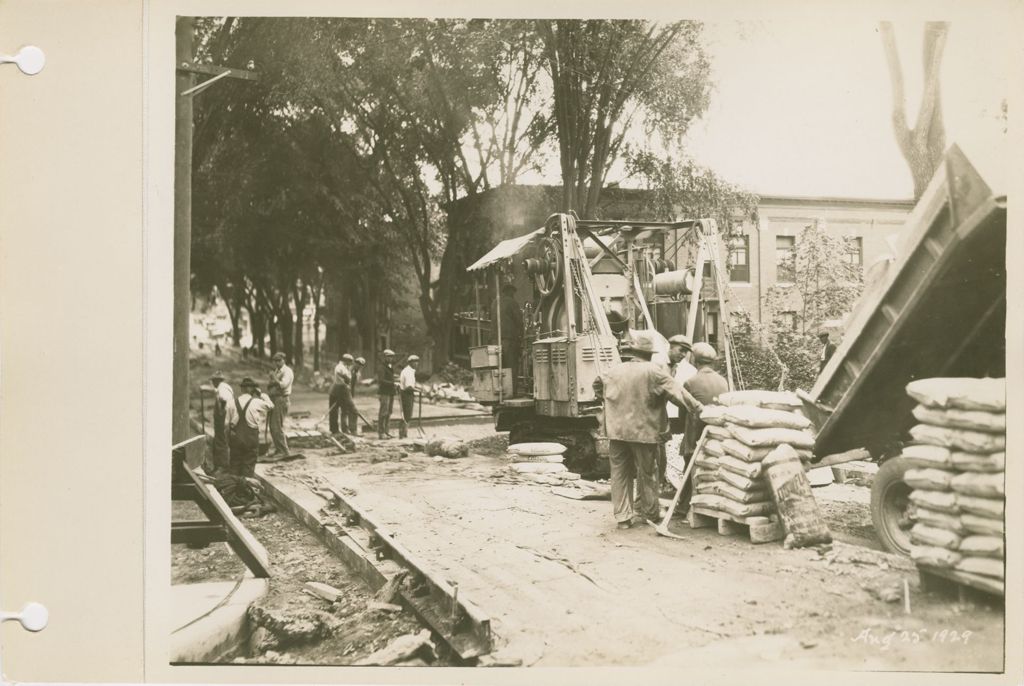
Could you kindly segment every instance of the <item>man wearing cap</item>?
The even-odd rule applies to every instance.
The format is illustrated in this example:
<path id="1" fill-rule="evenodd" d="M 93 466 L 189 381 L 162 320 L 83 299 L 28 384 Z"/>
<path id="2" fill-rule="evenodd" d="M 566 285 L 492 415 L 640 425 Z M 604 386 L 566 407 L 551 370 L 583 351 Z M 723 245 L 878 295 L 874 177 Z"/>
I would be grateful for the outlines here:
<path id="1" fill-rule="evenodd" d="M 408 426 L 414 415 L 416 384 L 416 371 L 420 357 L 413 354 L 408 356 L 406 365 L 400 373 L 398 384 L 403 420 L 400 429 L 400 438 L 406 438 L 408 434 Z"/>
<path id="2" fill-rule="evenodd" d="M 826 331 L 819 332 L 819 340 L 823 346 L 820 355 L 819 373 L 824 370 L 825 367 L 837 348 L 835 344 L 831 342 L 830 334 Z"/>
<path id="3" fill-rule="evenodd" d="M 698 372 L 685 382 L 684 388 L 703 405 L 714 404 L 718 396 L 729 391 L 728 382 L 713 368 L 717 358 L 717 352 L 710 344 L 701 342 L 693 345 L 692 354 Z M 700 418 L 698 413 L 689 412 L 686 418 L 684 433 L 679 452 L 687 461 L 691 458 L 697 443 L 705 427 L 705 423 Z"/>
<path id="4" fill-rule="evenodd" d="M 656 475 L 658 449 L 666 422 L 665 405 L 666 401 L 699 413 L 702 407 L 700 402 L 677 384 L 663 365 L 652 362 L 651 357 L 655 351 L 651 335 L 644 332 L 636 332 L 627 347 L 633 354 L 632 360 L 614 366 L 595 381 L 595 390 L 603 396 L 605 432 L 610 441 L 611 491 L 614 517 L 619 528 L 631 528 L 634 512 L 634 480 L 639 494 L 638 513 L 640 517 L 653 521 L 660 519 Z"/>
<path id="5" fill-rule="evenodd" d="M 378 426 L 378 435 L 380 439 L 391 438 L 388 432 L 390 417 L 392 413 L 396 388 L 396 377 L 394 361 L 395 353 L 389 349 L 385 349 L 382 354 L 382 359 L 378 365 L 376 377 L 379 401 Z"/>
<path id="6" fill-rule="evenodd" d="M 214 438 L 212 447 L 213 469 L 214 474 L 221 472 L 228 472 L 230 467 L 230 449 L 226 424 L 227 408 L 234 404 L 234 392 L 230 385 L 225 382 L 225 378 L 223 372 L 215 371 L 211 377 L 211 381 L 215 392 L 213 413 L 214 433 Z"/>
<path id="7" fill-rule="evenodd" d="M 330 433 L 335 434 L 348 429 L 347 416 L 353 403 L 351 390 L 352 388 L 354 359 L 351 354 L 344 353 L 333 371 L 333 382 L 329 396 L 329 425 Z M 342 420 L 339 430 L 339 416 Z"/>
<path id="8" fill-rule="evenodd" d="M 681 386 L 698 371 L 690 364 L 689 359 L 691 352 L 691 342 L 687 336 L 680 334 L 669 337 L 668 364 L 668 373 Z M 665 441 L 670 440 L 672 434 L 683 433 L 685 426 L 686 410 L 668 402 L 666 406 L 668 423 L 663 437 Z M 664 441 L 660 446 L 658 458 L 658 470 L 659 486 L 663 488 L 671 486 L 666 483 L 667 457 Z"/>
<path id="9" fill-rule="evenodd" d="M 360 379 L 362 370 L 366 364 L 366 359 L 360 356 L 355 358 L 352 368 L 352 376 L 350 388 L 350 394 L 352 401 L 351 405 L 343 409 L 342 425 L 347 428 L 348 433 L 352 435 L 356 435 L 358 431 L 358 423 L 359 415 L 354 400 Z"/>
<path id="10" fill-rule="evenodd" d="M 227 409 L 226 421 L 230 431 L 230 472 L 235 475 L 249 477 L 253 476 L 257 459 L 260 424 L 267 419 L 267 415 L 274 409 L 274 404 L 268 395 L 260 391 L 253 379 L 246 377 L 241 382 L 241 393 Z"/>
<path id="11" fill-rule="evenodd" d="M 268 388 L 273 405 L 273 410 L 270 414 L 269 421 L 269 429 L 274 445 L 274 455 L 288 456 L 290 453 L 283 427 L 284 420 L 289 410 L 294 374 L 292 370 L 285 362 L 285 355 L 281 351 L 273 355 L 275 368 L 271 373 Z"/>

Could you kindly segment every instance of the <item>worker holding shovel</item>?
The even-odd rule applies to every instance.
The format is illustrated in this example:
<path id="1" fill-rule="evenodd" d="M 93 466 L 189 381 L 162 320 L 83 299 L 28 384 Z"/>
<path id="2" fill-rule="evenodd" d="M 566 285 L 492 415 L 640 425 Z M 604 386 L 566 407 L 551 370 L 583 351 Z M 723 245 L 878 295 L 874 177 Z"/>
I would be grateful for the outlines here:
<path id="1" fill-rule="evenodd" d="M 413 354 L 408 356 L 406 365 L 400 373 L 398 385 L 403 419 L 400 429 L 400 438 L 406 438 L 408 434 L 408 427 L 410 422 L 414 417 L 416 386 L 416 371 L 420 359 L 418 355 Z"/>

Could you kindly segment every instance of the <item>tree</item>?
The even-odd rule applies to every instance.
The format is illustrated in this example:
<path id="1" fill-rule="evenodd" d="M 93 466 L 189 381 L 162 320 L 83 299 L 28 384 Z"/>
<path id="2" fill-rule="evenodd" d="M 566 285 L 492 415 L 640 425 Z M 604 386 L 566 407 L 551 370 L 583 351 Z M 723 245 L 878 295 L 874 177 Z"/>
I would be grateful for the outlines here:
<path id="1" fill-rule="evenodd" d="M 879 29 L 890 75 L 893 103 L 892 120 L 896 141 L 910 169 L 913 180 L 915 199 L 919 199 L 941 163 L 946 145 L 941 103 L 940 80 L 941 62 L 949 26 L 947 22 L 925 22 L 923 52 L 924 86 L 917 118 L 913 128 L 909 127 L 906 111 L 906 100 L 903 76 L 892 22 L 880 22 Z"/>
<path id="2" fill-rule="evenodd" d="M 536 21 L 536 26 L 544 44 L 545 65 L 552 84 L 563 188 L 563 210 L 574 210 L 583 217 L 594 217 L 608 170 L 617 158 L 627 133 L 637 120 L 670 140 L 680 140 L 692 120 L 707 109 L 710 90 L 710 64 L 700 42 L 702 24 L 684 21 L 662 24 L 644 21 L 572 20 Z"/>

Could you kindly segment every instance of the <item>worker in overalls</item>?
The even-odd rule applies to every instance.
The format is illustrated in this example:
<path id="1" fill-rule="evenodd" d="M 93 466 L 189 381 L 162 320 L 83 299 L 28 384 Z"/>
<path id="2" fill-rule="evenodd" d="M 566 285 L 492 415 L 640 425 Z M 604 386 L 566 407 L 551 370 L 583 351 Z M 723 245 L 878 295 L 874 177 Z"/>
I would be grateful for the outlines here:
<path id="1" fill-rule="evenodd" d="M 218 371 L 211 376 L 211 381 L 215 392 L 213 413 L 214 435 L 212 447 L 213 469 L 213 475 L 230 472 L 230 449 L 226 419 L 228 405 L 234 405 L 235 398 L 233 389 L 225 380 L 224 374 Z"/>
<path id="2" fill-rule="evenodd" d="M 228 408 L 227 421 L 230 431 L 230 470 L 232 474 L 245 477 L 254 476 L 259 444 L 259 433 L 261 424 L 267 420 L 267 415 L 275 406 L 268 395 L 261 392 L 254 381 L 246 376 L 241 383 L 242 394 L 235 398 L 234 404 Z"/>
<path id="3" fill-rule="evenodd" d="M 408 427 L 414 416 L 416 385 L 416 370 L 420 359 L 418 355 L 413 354 L 408 356 L 406 365 L 400 374 L 398 384 L 403 420 L 400 429 L 400 438 L 406 438 L 408 434 Z"/>

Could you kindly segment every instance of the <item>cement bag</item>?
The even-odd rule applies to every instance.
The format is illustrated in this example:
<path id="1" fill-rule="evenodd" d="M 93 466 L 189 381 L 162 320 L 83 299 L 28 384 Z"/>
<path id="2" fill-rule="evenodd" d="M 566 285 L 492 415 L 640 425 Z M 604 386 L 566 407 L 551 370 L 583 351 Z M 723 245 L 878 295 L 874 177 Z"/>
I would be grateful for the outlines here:
<path id="1" fill-rule="evenodd" d="M 568 471 L 564 464 L 541 463 L 535 462 L 523 462 L 521 463 L 515 463 L 511 464 L 511 469 L 516 472 L 521 473 L 531 473 L 538 474 L 543 473 L 548 474 L 559 473 Z"/>
<path id="2" fill-rule="evenodd" d="M 527 455 L 509 454 L 508 458 L 510 462 L 525 463 L 529 462 L 548 463 L 564 463 L 564 455 Z"/>
<path id="3" fill-rule="evenodd" d="M 521 443 L 510 445 L 507 450 L 510 454 L 528 456 L 560 455 L 565 453 L 567 449 L 564 445 L 558 443 L 548 442 L 536 442 L 532 443 Z"/>
<path id="4" fill-rule="evenodd" d="M 717 479 L 712 479 L 712 480 L 695 483 L 694 487 L 694 491 L 699 494 L 712 495 L 717 495 Z"/>
<path id="5" fill-rule="evenodd" d="M 721 497 L 711 493 L 698 493 L 700 494 L 692 496 L 690 502 L 691 506 L 697 506 L 717 510 L 721 510 L 722 499 Z"/>
<path id="6" fill-rule="evenodd" d="M 1004 473 L 972 473 L 968 472 L 956 475 L 951 480 L 951 488 L 955 491 L 964 495 L 991 498 L 997 498 L 1004 497 Z"/>
<path id="7" fill-rule="evenodd" d="M 1001 452 L 984 455 L 960 452 L 954 452 L 951 456 L 953 466 L 956 470 L 963 471 L 989 473 L 1003 472 L 1005 468 L 1005 453 Z"/>
<path id="8" fill-rule="evenodd" d="M 755 502 L 768 501 L 770 496 L 766 489 L 762 488 L 754 490 L 748 491 L 738 488 L 720 479 L 715 483 L 715 492 L 724 498 L 736 503 L 741 503 L 745 504 Z"/>
<path id="9" fill-rule="evenodd" d="M 917 521 L 933 527 L 945 529 L 961 535 L 966 535 L 968 532 L 958 515 L 953 515 L 946 513 L 932 511 L 926 508 L 918 507 L 914 513 L 914 517 Z"/>
<path id="10" fill-rule="evenodd" d="M 749 503 L 740 503 L 721 496 L 719 510 L 737 517 L 742 517 L 763 516 L 771 514 L 775 511 L 775 506 L 773 502 L 769 501 Z"/>
<path id="11" fill-rule="evenodd" d="M 729 455 L 719 458 L 719 466 L 722 471 L 728 471 L 745 477 L 749 479 L 754 479 L 760 476 L 762 472 L 762 462 L 746 462 Z"/>
<path id="12" fill-rule="evenodd" d="M 917 380 L 909 383 L 906 388 L 907 393 L 915 400 L 930 407 L 975 410 L 1000 413 L 1005 412 L 1005 379 L 983 378 L 932 378 Z"/>
<path id="13" fill-rule="evenodd" d="M 921 444 L 917 445 L 909 445 L 903 448 L 901 456 L 911 467 L 920 468 L 933 468 L 948 469 L 952 468 L 951 451 L 945 447 L 933 445 Z"/>
<path id="14" fill-rule="evenodd" d="M 775 446 L 769 446 L 757 448 L 750 447 L 733 438 L 722 441 L 723 451 L 728 455 L 745 462 L 752 463 L 758 463 L 762 460 L 773 450 Z M 812 456 L 811 450 L 801 449 L 795 449 L 801 460 L 809 461 Z"/>
<path id="15" fill-rule="evenodd" d="M 909 499 L 915 506 L 925 508 L 931 511 L 954 515 L 960 512 L 957 502 L 957 494 L 949 491 L 915 490 L 910 491 Z"/>
<path id="16" fill-rule="evenodd" d="M 1004 509 L 1005 504 L 1003 498 L 986 498 L 957 494 L 957 506 L 961 512 L 977 516 L 997 519 L 1001 520 L 1004 516 Z"/>
<path id="17" fill-rule="evenodd" d="M 970 535 L 962 539 L 958 548 L 961 553 L 966 556 L 983 557 L 991 557 L 1000 559 L 1004 559 L 1005 553 L 1004 541 L 1002 537 L 992 536 Z"/>
<path id="18" fill-rule="evenodd" d="M 909 430 L 915 440 L 926 444 L 942 446 L 972 453 L 992 453 L 1005 451 L 1005 435 L 987 433 L 962 429 L 955 429 L 922 424 L 917 424 Z"/>
<path id="19" fill-rule="evenodd" d="M 717 457 L 721 457 L 725 454 L 720 440 L 714 439 L 706 439 L 701 450 L 703 454 Z"/>
<path id="20" fill-rule="evenodd" d="M 794 393 L 786 392 L 778 392 L 762 390 L 746 390 L 742 391 L 733 391 L 722 394 L 718 397 L 719 404 L 727 406 L 735 406 L 742 405 L 789 411 L 797 410 L 802 408 L 802 402 Z"/>
<path id="21" fill-rule="evenodd" d="M 930 408 L 924 405 L 919 405 L 913 409 L 913 416 L 921 423 L 943 427 L 956 428 L 993 433 L 1006 433 L 1006 414 L 972 410 Z"/>
<path id="22" fill-rule="evenodd" d="M 712 457 L 698 457 L 694 464 L 696 469 L 717 470 L 720 465 L 720 458 Z"/>
<path id="23" fill-rule="evenodd" d="M 694 484 L 699 484 L 717 481 L 718 477 L 717 472 L 713 471 L 704 472 L 695 470 L 692 479 Z"/>
<path id="24" fill-rule="evenodd" d="M 966 513 L 962 513 L 960 516 L 961 523 L 965 531 L 972 534 L 992 536 L 1004 536 L 1004 520 L 979 516 Z"/>
<path id="25" fill-rule="evenodd" d="M 811 427 L 811 422 L 806 418 L 791 412 L 769 409 L 760 407 L 740 406 L 724 408 L 724 420 L 730 423 L 750 428 L 786 428 L 800 430 Z"/>
<path id="26" fill-rule="evenodd" d="M 965 557 L 953 566 L 956 570 L 1000 579 L 1004 579 L 1004 564 L 1002 560 L 989 557 Z"/>
<path id="27" fill-rule="evenodd" d="M 722 441 L 732 438 L 732 435 L 728 429 L 722 426 L 707 425 L 706 430 L 706 434 L 709 439 L 715 439 Z"/>
<path id="28" fill-rule="evenodd" d="M 785 444 L 795 448 L 812 449 L 814 444 L 814 437 L 809 432 L 805 431 L 786 428 L 771 428 L 753 429 L 732 425 L 729 430 L 733 437 L 745 445 L 756 448 L 772 447 Z"/>
<path id="29" fill-rule="evenodd" d="M 953 550 L 957 550 L 961 542 L 961 536 L 953 532 L 947 530 L 929 526 L 919 522 L 912 527 L 910 534 L 912 543 L 919 545 L 943 548 Z"/>
<path id="30" fill-rule="evenodd" d="M 937 567 L 949 569 L 954 567 L 963 557 L 957 552 L 944 548 L 929 546 L 925 546 L 911 545 L 911 557 L 914 562 L 919 565 Z"/>
<path id="31" fill-rule="evenodd" d="M 705 405 L 700 415 L 700 420 L 707 425 L 724 426 L 726 421 L 724 416 L 726 408 L 719 405 Z"/>
<path id="32" fill-rule="evenodd" d="M 764 483 L 762 479 L 749 478 L 727 470 L 720 470 L 718 477 L 721 481 L 743 491 L 757 491 L 764 492 Z"/>
<path id="33" fill-rule="evenodd" d="M 792 546 L 801 547 L 831 542 L 832 538 L 811 490 L 811 486 L 805 473 L 797 452 L 788 445 L 780 445 L 764 459 L 763 466 L 770 486 L 769 491 L 782 519 L 788 540 L 792 535 Z"/>
<path id="34" fill-rule="evenodd" d="M 941 491 L 948 491 L 951 487 L 951 482 L 954 475 L 953 472 L 940 469 L 908 469 L 904 475 L 904 480 L 907 485 L 914 489 Z"/>

